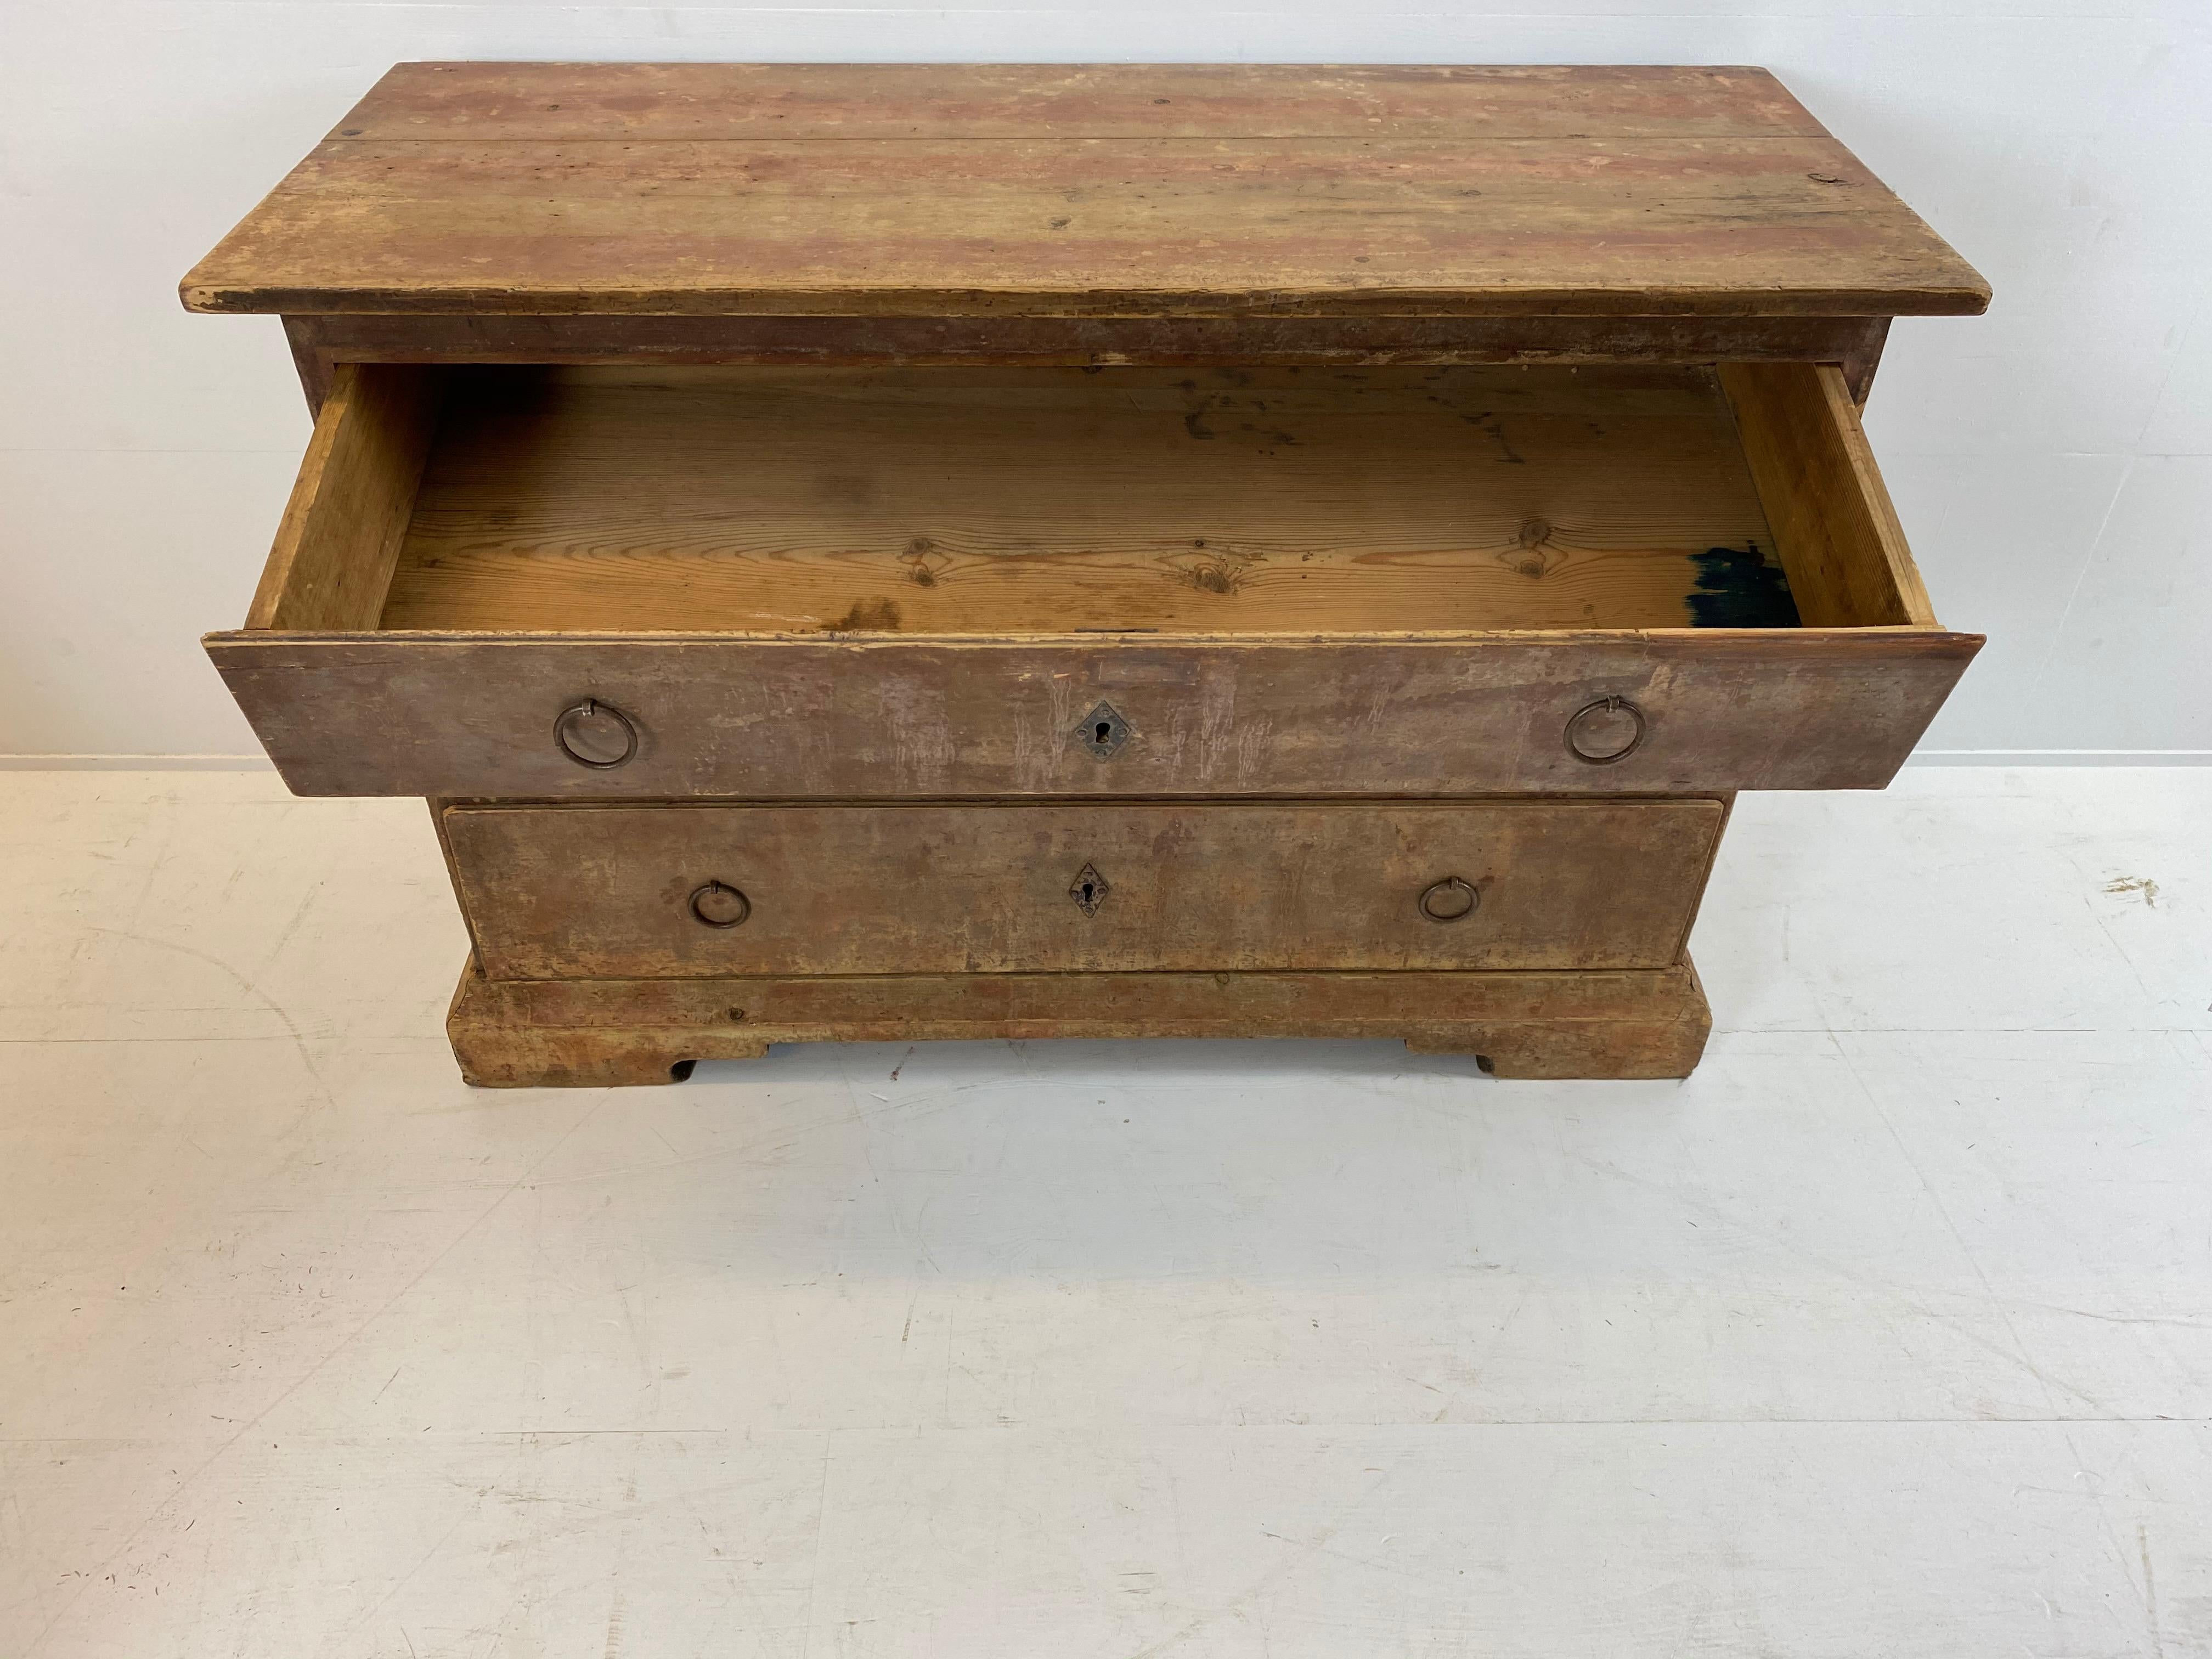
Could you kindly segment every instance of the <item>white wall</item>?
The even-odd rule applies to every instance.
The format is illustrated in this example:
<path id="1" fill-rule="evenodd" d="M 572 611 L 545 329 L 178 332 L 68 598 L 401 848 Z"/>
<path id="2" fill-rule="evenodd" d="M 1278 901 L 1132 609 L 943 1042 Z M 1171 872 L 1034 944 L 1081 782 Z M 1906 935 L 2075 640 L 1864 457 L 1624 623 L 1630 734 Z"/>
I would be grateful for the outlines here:
<path id="1" fill-rule="evenodd" d="M 186 318 L 175 281 L 393 60 L 441 58 L 1753 63 L 1765 65 L 1993 281 L 1998 296 L 1988 318 L 1899 324 L 1868 420 L 1942 617 L 1992 640 L 1927 742 L 1938 751 L 2212 751 L 2212 8 L 2203 0 L 1426 0 L 1423 10 L 1342 0 L 1183 0 L 1176 5 L 618 5 L 367 3 L 360 0 L 0 0 L 0 754 L 241 754 L 254 747 L 195 640 L 242 617 L 308 424 L 275 319 Z"/>

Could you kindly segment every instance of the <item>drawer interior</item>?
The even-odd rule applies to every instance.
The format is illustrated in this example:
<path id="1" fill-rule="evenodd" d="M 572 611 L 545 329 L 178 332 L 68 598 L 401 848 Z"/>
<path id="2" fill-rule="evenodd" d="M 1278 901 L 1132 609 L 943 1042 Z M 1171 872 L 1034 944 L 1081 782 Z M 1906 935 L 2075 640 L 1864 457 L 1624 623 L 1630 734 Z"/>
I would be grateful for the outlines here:
<path id="1" fill-rule="evenodd" d="M 1085 633 L 1233 635 L 1935 626 L 1838 370 L 1809 363 L 1714 367 L 1208 368 L 340 367 L 247 627 L 292 630 L 1014 635 Z"/>

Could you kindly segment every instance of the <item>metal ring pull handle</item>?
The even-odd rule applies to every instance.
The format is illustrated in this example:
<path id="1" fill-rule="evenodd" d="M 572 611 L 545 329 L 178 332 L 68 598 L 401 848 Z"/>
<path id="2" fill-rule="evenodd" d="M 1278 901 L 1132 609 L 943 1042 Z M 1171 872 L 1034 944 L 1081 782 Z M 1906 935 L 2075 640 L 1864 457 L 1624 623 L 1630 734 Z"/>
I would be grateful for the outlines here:
<path id="1" fill-rule="evenodd" d="M 738 927 L 750 917 L 751 907 L 745 895 L 736 888 L 718 880 L 710 880 L 692 891 L 688 906 L 694 918 L 705 926 L 720 929 Z"/>
<path id="2" fill-rule="evenodd" d="M 1627 757 L 1643 744 L 1648 730 L 1646 716 L 1638 705 L 1620 696 L 1609 696 L 1583 705 L 1567 721 L 1565 732 L 1565 744 L 1570 753 L 1584 763 L 1599 765 L 1614 763 Z M 1584 746 L 1580 735 L 1584 724 L 1595 717 L 1625 713 L 1633 723 L 1633 731 L 1626 743 L 1609 750 L 1598 750 Z"/>
<path id="3" fill-rule="evenodd" d="M 592 770 L 611 770 L 627 764 L 638 752 L 639 740 L 636 728 L 630 718 L 611 704 L 588 698 L 563 710 L 554 723 L 554 734 L 558 749 L 572 762 Z M 577 750 L 571 739 L 572 729 L 580 721 L 603 717 L 613 720 L 623 734 L 623 750 L 617 757 L 608 759 L 595 758 Z"/>
<path id="4" fill-rule="evenodd" d="M 1418 908 L 1425 917 L 1437 923 L 1449 923 L 1462 920 L 1475 912 L 1480 902 L 1480 893 L 1470 883 L 1455 876 L 1436 882 L 1422 892 L 1418 901 Z"/>

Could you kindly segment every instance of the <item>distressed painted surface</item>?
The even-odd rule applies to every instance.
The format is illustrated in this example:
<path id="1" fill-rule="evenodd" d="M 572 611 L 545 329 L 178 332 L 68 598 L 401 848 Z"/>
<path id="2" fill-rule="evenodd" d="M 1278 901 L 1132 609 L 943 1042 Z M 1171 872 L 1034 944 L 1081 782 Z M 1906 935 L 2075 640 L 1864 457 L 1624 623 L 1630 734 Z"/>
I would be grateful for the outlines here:
<path id="1" fill-rule="evenodd" d="M 471 1084 L 488 1087 L 629 1087 L 690 1080 L 696 1061 L 759 1059 L 775 1043 L 1110 1038 L 1387 1038 L 1417 1054 L 1455 1054 L 1500 1079 L 1629 1079 L 1686 1077 L 1697 1063 L 1710 1030 L 1710 1010 L 1687 962 L 1665 970 L 1622 973 L 1022 974 L 937 977 L 879 974 L 848 977 L 497 981 L 465 969 L 447 1024 L 458 1062 Z"/>
<path id="2" fill-rule="evenodd" d="M 236 633 L 210 635 L 208 649 L 280 770 L 299 793 L 583 799 L 750 796 L 1279 794 L 1701 793 L 1741 788 L 1879 787 L 1890 780 L 1981 642 L 1974 636 L 1930 631 L 1802 629 L 1728 635 L 1721 631 L 1252 642 L 828 641 L 681 637 L 362 635 L 291 639 Z M 564 759 L 550 740 L 555 716 L 586 696 L 623 708 L 641 732 L 638 757 L 618 772 L 589 772 Z M 1651 722 L 1645 744 L 1620 763 L 1591 767 L 1566 751 L 1565 725 L 1587 702 L 1610 695 L 1632 698 Z M 1103 763 L 1078 743 L 1079 722 L 1103 696 L 1126 716 L 1137 736 Z"/>
<path id="3" fill-rule="evenodd" d="M 390 70 L 328 137 L 415 141 L 496 135 L 511 141 L 586 137 L 632 141 L 768 137 L 780 139 L 1245 137 L 1416 136 L 1434 137 L 1634 137 L 1715 140 L 1818 136 L 1822 128 L 1766 70 L 1723 66 L 1158 64 L 400 64 Z"/>
<path id="4" fill-rule="evenodd" d="M 1678 957 L 1723 817 L 1721 803 L 1705 802 L 1131 805 L 694 806 L 452 807 L 443 819 L 459 889 L 486 973 L 496 979 L 654 977 L 663 975 L 1288 969 L 1664 969 Z M 690 896 L 709 879 L 738 887 L 752 907 L 742 926 L 705 927 L 690 911 Z M 1417 908 L 1425 890 L 1456 878 L 1478 895 L 1474 913 L 1443 924 Z M 1087 914 L 1069 897 L 1069 884 L 1085 869 L 1111 886 Z"/>
<path id="5" fill-rule="evenodd" d="M 1067 67 L 427 64 L 401 66 L 184 280 L 189 308 L 223 312 L 1218 315 L 1253 313 L 1467 315 L 1841 314 L 1978 313 L 1987 284 L 1763 70 Z"/>
<path id="6" fill-rule="evenodd" d="M 1492 363 L 1705 363 L 1723 360 L 1838 362 L 1856 398 L 1865 398 L 1890 325 L 1888 317 L 1561 317 L 1456 318 L 1302 316 L 1261 313 L 1224 318 L 650 316 L 295 314 L 284 322 L 310 407 L 319 406 L 337 362 L 980 364 L 1301 364 L 1322 367 Z"/>

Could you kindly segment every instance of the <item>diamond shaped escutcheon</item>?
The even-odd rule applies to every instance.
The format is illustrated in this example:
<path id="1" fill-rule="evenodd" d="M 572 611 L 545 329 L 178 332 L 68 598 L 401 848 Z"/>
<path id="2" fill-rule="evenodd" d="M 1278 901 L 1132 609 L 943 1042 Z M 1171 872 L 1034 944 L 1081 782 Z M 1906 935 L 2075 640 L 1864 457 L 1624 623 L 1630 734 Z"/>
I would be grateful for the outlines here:
<path id="1" fill-rule="evenodd" d="M 1102 702 L 1087 714 L 1075 733 L 1078 741 L 1097 758 L 1108 759 L 1118 753 L 1133 734 L 1133 729 L 1123 717 L 1109 703 Z"/>
<path id="2" fill-rule="evenodd" d="M 1111 890 L 1110 885 L 1092 864 L 1086 863 L 1075 877 L 1068 890 L 1070 896 L 1086 916 L 1095 915 Z"/>

